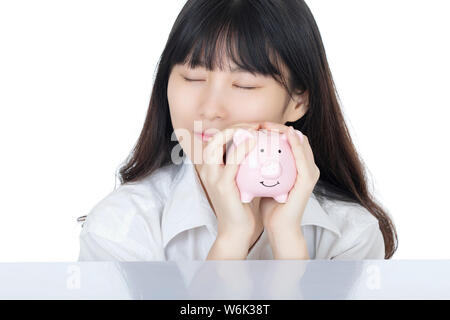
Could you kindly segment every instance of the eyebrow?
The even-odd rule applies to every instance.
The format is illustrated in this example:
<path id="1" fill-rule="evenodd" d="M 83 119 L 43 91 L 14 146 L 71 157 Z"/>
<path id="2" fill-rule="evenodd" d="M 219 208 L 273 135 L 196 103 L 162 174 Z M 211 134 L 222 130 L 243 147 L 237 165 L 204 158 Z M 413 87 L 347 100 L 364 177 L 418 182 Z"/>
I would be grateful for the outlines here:
<path id="1" fill-rule="evenodd" d="M 244 69 L 238 66 L 236 67 L 230 69 L 230 70 L 232 73 L 239 72 L 251 72 L 249 71 Z"/>
<path id="2" fill-rule="evenodd" d="M 238 66 L 237 66 L 230 68 L 230 72 L 233 73 L 243 72 L 248 73 L 254 74 L 254 73 L 248 70 Z M 203 62 L 204 61 L 200 61 L 200 65 L 202 68 L 206 68 L 206 67 Z"/>

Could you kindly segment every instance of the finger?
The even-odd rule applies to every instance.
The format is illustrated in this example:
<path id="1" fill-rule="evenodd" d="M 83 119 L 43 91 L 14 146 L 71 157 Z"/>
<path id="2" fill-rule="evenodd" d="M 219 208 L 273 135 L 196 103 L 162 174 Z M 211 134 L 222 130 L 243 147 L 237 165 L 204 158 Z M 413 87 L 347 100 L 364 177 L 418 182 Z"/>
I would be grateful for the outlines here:
<path id="1" fill-rule="evenodd" d="M 261 123 L 259 122 L 244 122 L 242 123 L 238 123 L 230 126 L 229 128 L 238 128 L 250 130 L 254 130 L 256 131 L 260 129 Z M 224 143 L 223 148 L 223 154 L 225 154 L 227 147 Z"/>
<path id="2" fill-rule="evenodd" d="M 305 150 L 307 158 L 312 160 L 313 162 L 314 160 L 314 155 L 311 146 L 309 142 L 309 140 L 307 136 L 302 134 L 302 139 L 301 143 L 303 146 Z"/>
<path id="3" fill-rule="evenodd" d="M 280 134 L 284 133 L 288 138 L 290 131 L 291 128 L 300 134 L 303 138 L 303 140 L 307 140 L 305 135 L 302 134 L 300 130 L 294 129 L 294 127 L 288 126 L 282 124 L 271 122 L 265 121 L 267 122 L 262 123 L 261 127 L 269 130 L 279 132 L 279 134 Z M 294 140 L 297 141 L 300 137 L 296 134 L 293 135 L 298 139 Z M 299 144 L 303 147 L 303 142 Z M 302 142 L 302 140 L 299 141 Z"/>
<path id="4" fill-rule="evenodd" d="M 240 123 L 232 125 L 231 127 L 237 127 L 245 129 L 249 129 L 258 130 L 260 128 L 261 124 L 260 122 L 246 122 L 244 123 Z"/>
<path id="5" fill-rule="evenodd" d="M 311 147 L 307 136 L 303 134 L 302 133 L 300 130 L 294 129 L 294 137 L 296 138 L 295 140 L 300 142 L 301 147 L 303 148 L 305 157 L 306 159 L 314 161 L 314 157 L 313 152 Z"/>
<path id="6" fill-rule="evenodd" d="M 281 133 L 287 133 L 287 131 L 289 128 L 288 126 L 278 123 L 266 121 L 261 124 L 261 128 L 269 130 L 274 131 Z"/>
<path id="7" fill-rule="evenodd" d="M 232 136 L 237 129 L 258 130 L 262 124 L 259 122 L 244 122 L 242 123 L 238 123 L 231 126 L 223 130 L 218 132 L 211 138 L 209 142 L 206 146 L 205 149 L 207 156 L 211 160 L 215 163 L 223 164 L 223 156 L 226 150 L 226 144 L 231 140 Z M 214 162 L 214 161 L 220 158 L 220 162 Z"/>
<path id="8" fill-rule="evenodd" d="M 300 141 L 300 137 L 294 131 L 294 130 L 288 130 L 287 135 L 288 141 L 291 147 L 292 152 L 294 156 L 297 166 L 297 170 L 299 171 L 303 169 L 304 165 L 302 164 L 306 161 L 305 150 L 301 142 Z"/>
<path id="9" fill-rule="evenodd" d="M 246 157 L 256 145 L 257 138 L 254 135 L 252 138 L 248 138 L 243 141 L 236 146 L 227 156 L 227 162 L 224 169 L 224 178 L 230 181 L 234 180 L 239 166 Z"/>
<path id="10" fill-rule="evenodd" d="M 207 164 L 223 164 L 224 144 L 227 144 L 233 137 L 233 135 L 237 128 L 228 128 L 223 130 L 216 133 L 208 142 L 204 150 L 204 159 Z"/>
<path id="11" fill-rule="evenodd" d="M 226 145 L 232 139 L 235 132 L 242 127 L 235 125 L 218 132 L 211 139 L 206 146 L 204 151 L 204 155 L 205 161 L 209 164 L 219 164 L 224 165 L 224 159 L 223 159 L 225 151 Z"/>

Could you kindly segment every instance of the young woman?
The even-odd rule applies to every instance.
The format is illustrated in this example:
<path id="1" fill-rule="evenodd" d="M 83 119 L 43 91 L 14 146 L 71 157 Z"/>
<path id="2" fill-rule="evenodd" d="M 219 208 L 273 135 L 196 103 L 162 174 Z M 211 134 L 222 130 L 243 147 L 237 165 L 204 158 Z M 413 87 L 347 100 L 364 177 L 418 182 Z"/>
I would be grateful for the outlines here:
<path id="1" fill-rule="evenodd" d="M 80 236 L 80 260 L 104 260 L 253 259 L 390 259 L 397 248 L 397 235 L 390 217 L 369 193 L 363 165 L 354 147 L 342 114 L 319 31 L 312 14 L 303 0 L 274 1 L 270 0 L 188 0 L 175 22 L 160 60 L 146 119 L 137 144 L 120 171 L 121 185 L 96 205 L 88 215 Z M 254 141 L 248 140 L 234 151 L 238 163 L 224 163 L 224 153 L 236 130 L 242 128 L 255 132 L 262 129 L 276 131 L 286 134 L 294 156 L 298 172 L 296 181 L 285 204 L 270 198 L 255 197 L 251 203 L 241 203 L 235 179 L 239 164 L 254 145 Z M 304 135 L 298 137 L 290 128 L 298 130 Z M 183 154 L 181 163 L 174 158 Z"/>

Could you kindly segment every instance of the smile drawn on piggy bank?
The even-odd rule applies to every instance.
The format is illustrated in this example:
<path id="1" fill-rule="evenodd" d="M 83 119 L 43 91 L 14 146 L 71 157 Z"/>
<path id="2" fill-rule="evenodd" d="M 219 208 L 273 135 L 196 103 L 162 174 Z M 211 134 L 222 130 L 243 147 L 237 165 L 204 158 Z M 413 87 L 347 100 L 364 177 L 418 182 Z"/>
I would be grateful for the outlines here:
<path id="1" fill-rule="evenodd" d="M 286 134 L 273 131 L 261 130 L 253 132 L 243 129 L 237 129 L 233 136 L 233 140 L 227 152 L 227 162 L 231 160 L 230 154 L 232 149 L 250 137 L 255 137 L 257 140 L 256 144 L 252 150 L 248 152 L 246 158 L 241 162 L 237 172 L 235 180 L 240 192 L 241 202 L 246 203 L 251 202 L 254 197 L 271 197 L 280 203 L 285 203 L 289 192 L 295 183 L 297 176 L 297 170 L 294 157 L 289 143 Z M 299 131 L 295 130 L 296 134 L 300 135 Z"/>

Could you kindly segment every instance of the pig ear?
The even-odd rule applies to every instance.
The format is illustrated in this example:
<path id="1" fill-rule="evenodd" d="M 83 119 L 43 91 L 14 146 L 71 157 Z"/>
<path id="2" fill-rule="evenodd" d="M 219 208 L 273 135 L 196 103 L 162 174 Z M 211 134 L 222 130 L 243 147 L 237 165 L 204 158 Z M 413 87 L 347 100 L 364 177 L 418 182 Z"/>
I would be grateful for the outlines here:
<path id="1" fill-rule="evenodd" d="M 284 133 L 281 134 L 281 138 L 283 141 L 287 141 L 288 140 L 286 134 Z"/>
<path id="2" fill-rule="evenodd" d="M 253 134 L 248 131 L 249 130 L 242 129 L 238 128 L 240 129 L 237 129 L 233 136 L 233 141 L 235 145 L 237 145 L 245 140 L 245 139 L 253 137 Z"/>

